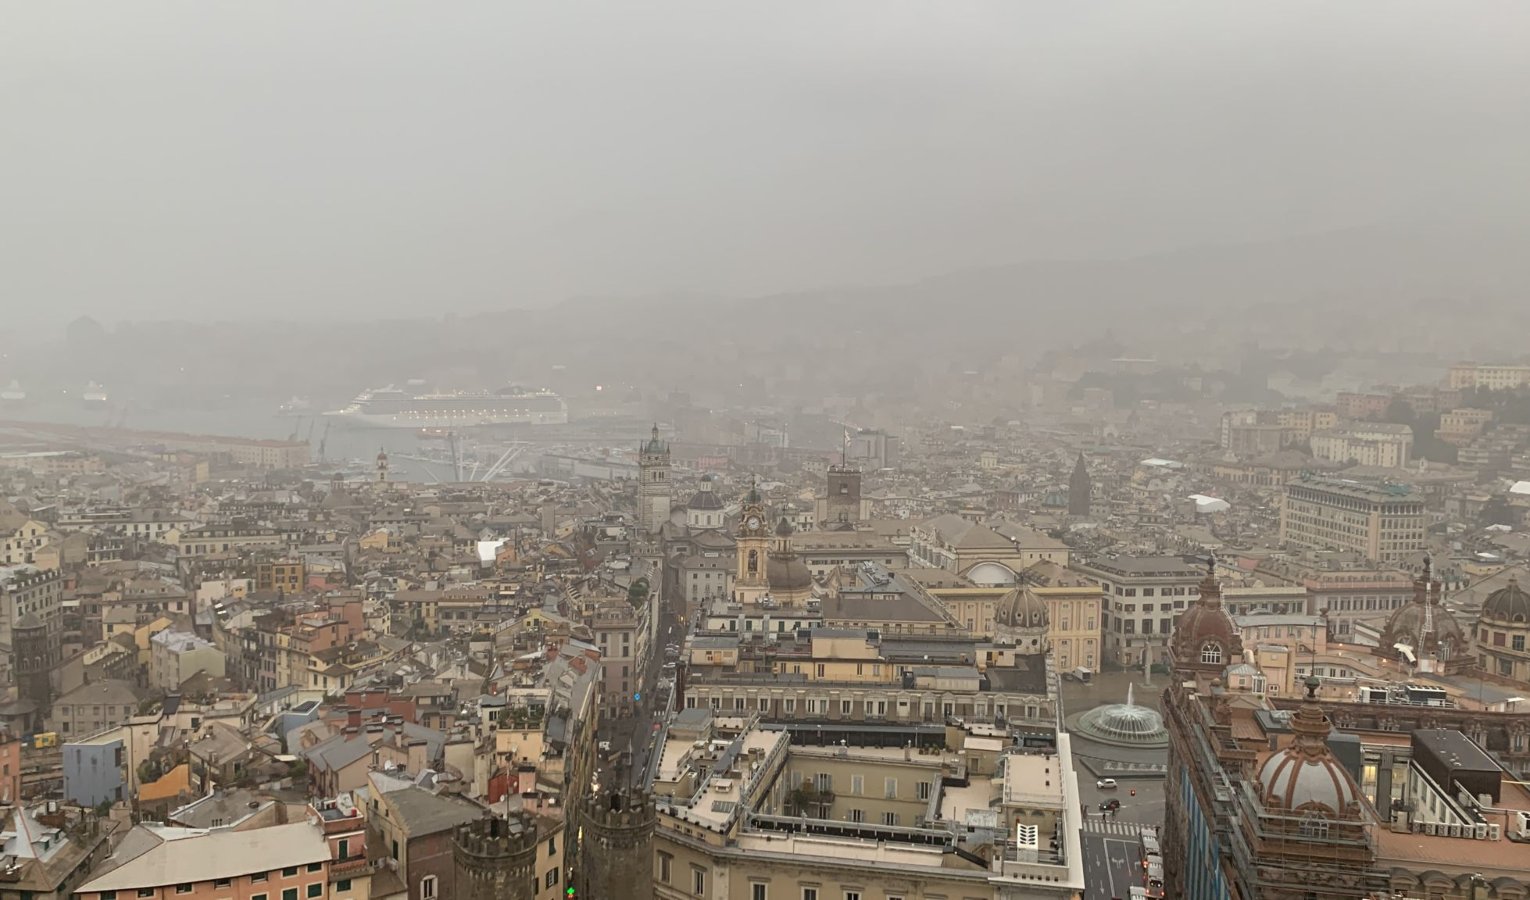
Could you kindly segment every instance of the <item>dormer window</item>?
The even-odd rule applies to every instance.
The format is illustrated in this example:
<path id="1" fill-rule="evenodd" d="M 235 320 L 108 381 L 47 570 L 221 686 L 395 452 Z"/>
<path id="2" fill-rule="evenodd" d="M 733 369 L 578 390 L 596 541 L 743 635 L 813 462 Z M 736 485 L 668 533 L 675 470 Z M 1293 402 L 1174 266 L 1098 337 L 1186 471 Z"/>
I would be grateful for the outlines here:
<path id="1" fill-rule="evenodd" d="M 1201 648 L 1200 660 L 1202 664 L 1213 665 L 1218 665 L 1222 663 L 1223 657 L 1223 652 L 1221 647 L 1218 643 L 1207 641 Z"/>

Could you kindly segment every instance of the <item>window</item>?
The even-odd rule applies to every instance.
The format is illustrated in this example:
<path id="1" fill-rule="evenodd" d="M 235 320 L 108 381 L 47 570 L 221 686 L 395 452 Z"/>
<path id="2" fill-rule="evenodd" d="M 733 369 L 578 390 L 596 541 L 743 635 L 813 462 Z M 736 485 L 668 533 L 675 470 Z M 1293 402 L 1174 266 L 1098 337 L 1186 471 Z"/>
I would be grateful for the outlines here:
<path id="1" fill-rule="evenodd" d="M 547 842 L 547 854 L 550 858 L 556 854 L 556 837 L 551 837 Z"/>
<path id="2" fill-rule="evenodd" d="M 292 888 L 283 889 L 281 896 L 283 900 L 298 900 L 299 892 L 296 887 Z"/>
<path id="3" fill-rule="evenodd" d="M 264 872 L 256 873 L 249 876 L 252 883 L 262 883 L 267 881 L 268 873 Z"/>
<path id="4" fill-rule="evenodd" d="M 226 888 L 231 886 L 231 879 L 227 878 L 215 879 L 215 888 Z"/>
<path id="5" fill-rule="evenodd" d="M 313 883 L 306 886 L 306 898 L 318 898 L 323 896 L 323 883 Z"/>
<path id="6" fill-rule="evenodd" d="M 1209 641 L 1202 645 L 1201 654 L 1201 662 L 1204 664 L 1220 664 L 1222 660 L 1222 650 L 1219 644 Z"/>
<path id="7" fill-rule="evenodd" d="M 422 878 L 420 884 L 420 895 L 423 900 L 436 900 L 438 887 L 438 878 L 433 875 L 429 875 Z"/>
<path id="8" fill-rule="evenodd" d="M 113 891 L 102 891 L 100 895 L 100 900 L 116 900 L 116 891 L 112 890 Z"/>
<path id="9" fill-rule="evenodd" d="M 193 888 L 192 884 L 188 883 L 177 884 L 175 891 L 176 894 L 188 894 L 192 892 Z"/>
<path id="10" fill-rule="evenodd" d="M 657 854 L 658 862 L 658 875 L 659 881 L 666 884 L 670 882 L 671 876 L 671 870 L 673 857 L 669 854 L 661 852 Z"/>
<path id="11" fill-rule="evenodd" d="M 857 890 L 844 890 L 844 900 L 862 900 L 861 892 Z"/>
<path id="12" fill-rule="evenodd" d="M 298 875 L 298 868 L 294 866 L 292 867 L 286 867 L 282 869 L 282 877 L 292 877 Z"/>
<path id="13" fill-rule="evenodd" d="M 1514 651 L 1525 651 L 1525 635 L 1513 635 L 1511 641 L 1511 646 Z"/>
<path id="14" fill-rule="evenodd" d="M 699 868 L 692 868 L 693 880 L 693 893 L 700 895 L 704 894 L 706 890 L 706 872 Z"/>
<path id="15" fill-rule="evenodd" d="M 897 812 L 884 812 L 882 818 L 882 824 L 886 826 L 896 826 L 899 824 Z"/>
<path id="16" fill-rule="evenodd" d="M 321 871 L 323 867 L 322 863 L 316 862 L 307 864 L 307 871 L 311 873 Z"/>
<path id="17" fill-rule="evenodd" d="M 863 792 L 863 776 L 859 774 L 852 774 L 851 779 L 851 788 L 850 793 L 853 795 L 861 795 Z"/>
<path id="18" fill-rule="evenodd" d="M 884 797 L 888 799 L 893 799 L 897 797 L 897 779 L 892 777 L 884 778 Z"/>
<path id="19" fill-rule="evenodd" d="M 931 783 L 926 781 L 916 783 L 916 796 L 918 800 L 923 801 L 928 800 L 931 794 Z"/>
<path id="20" fill-rule="evenodd" d="M 849 822 L 860 824 L 865 822 L 865 815 L 864 810 L 858 809 L 851 809 L 849 812 Z"/>
<path id="21" fill-rule="evenodd" d="M 154 897 L 156 891 L 152 888 L 141 888 L 137 890 L 137 896 L 140 898 Z"/>
<path id="22" fill-rule="evenodd" d="M 751 900 L 768 900 L 767 885 L 762 883 L 753 883 L 751 886 Z"/>
<path id="23" fill-rule="evenodd" d="M 817 888 L 813 887 L 804 887 L 802 890 L 802 895 L 801 900 L 818 900 L 819 897 Z"/>
<path id="24" fill-rule="evenodd" d="M 559 871 L 555 868 L 548 871 L 544 880 L 544 887 L 550 888 L 555 886 L 558 884 L 559 876 Z"/>
<path id="25" fill-rule="evenodd" d="M 259 894 L 255 894 L 250 896 L 249 900 L 267 900 L 267 896 L 264 892 Z"/>
<path id="26" fill-rule="evenodd" d="M 336 892 L 349 892 L 351 889 L 351 879 L 341 879 L 336 882 L 335 887 Z"/>

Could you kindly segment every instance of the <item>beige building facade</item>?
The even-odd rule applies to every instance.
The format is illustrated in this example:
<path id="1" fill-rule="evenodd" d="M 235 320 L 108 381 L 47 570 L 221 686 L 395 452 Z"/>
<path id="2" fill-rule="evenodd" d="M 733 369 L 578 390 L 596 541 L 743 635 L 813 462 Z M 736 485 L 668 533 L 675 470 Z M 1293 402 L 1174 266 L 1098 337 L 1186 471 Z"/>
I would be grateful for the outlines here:
<path id="1" fill-rule="evenodd" d="M 1355 552 L 1370 560 L 1389 563 L 1400 562 L 1423 550 L 1427 517 L 1422 496 L 1405 487 L 1397 485 L 1380 486 L 1336 479 L 1311 478 L 1286 485 L 1280 516 L 1280 541 L 1288 547 L 1315 550 L 1343 550 Z"/>

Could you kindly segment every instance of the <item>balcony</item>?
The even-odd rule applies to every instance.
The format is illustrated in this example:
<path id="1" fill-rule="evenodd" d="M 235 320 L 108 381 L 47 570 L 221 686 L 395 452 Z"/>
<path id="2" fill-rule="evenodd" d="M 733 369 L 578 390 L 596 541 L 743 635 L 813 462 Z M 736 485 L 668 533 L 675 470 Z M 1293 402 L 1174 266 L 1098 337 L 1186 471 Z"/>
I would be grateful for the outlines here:
<path id="1" fill-rule="evenodd" d="M 328 881 L 332 883 L 336 881 L 369 875 L 374 869 L 379 867 L 381 860 L 372 860 L 365 856 L 355 856 L 344 859 L 331 861 L 328 873 Z"/>

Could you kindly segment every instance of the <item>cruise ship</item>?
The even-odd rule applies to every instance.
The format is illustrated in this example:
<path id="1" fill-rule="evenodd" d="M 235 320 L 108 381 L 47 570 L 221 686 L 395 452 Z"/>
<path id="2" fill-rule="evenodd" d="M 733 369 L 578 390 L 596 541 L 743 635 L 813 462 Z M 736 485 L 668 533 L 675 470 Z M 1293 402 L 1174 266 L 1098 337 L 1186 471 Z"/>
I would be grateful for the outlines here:
<path id="1" fill-rule="evenodd" d="M 80 395 L 81 402 L 88 407 L 106 406 L 109 398 L 103 387 L 95 381 L 91 381 Z"/>
<path id="2" fill-rule="evenodd" d="M 568 423 L 567 405 L 559 395 L 545 390 L 532 391 L 516 387 L 509 387 L 495 391 L 418 394 L 391 386 L 364 391 L 345 407 L 325 414 L 355 425 L 394 428 L 464 428 L 517 425 L 555 425 Z"/>
<path id="3" fill-rule="evenodd" d="M 27 395 L 25 391 L 17 380 L 13 380 L 2 390 L 0 390 L 0 402 L 8 404 L 19 404 L 25 402 Z"/>

